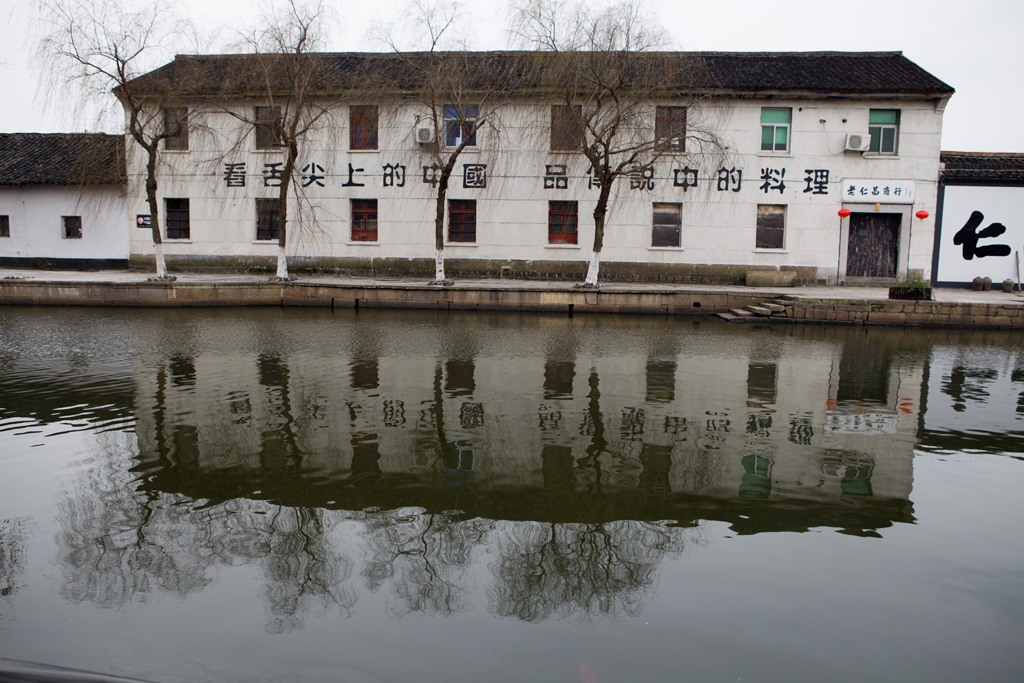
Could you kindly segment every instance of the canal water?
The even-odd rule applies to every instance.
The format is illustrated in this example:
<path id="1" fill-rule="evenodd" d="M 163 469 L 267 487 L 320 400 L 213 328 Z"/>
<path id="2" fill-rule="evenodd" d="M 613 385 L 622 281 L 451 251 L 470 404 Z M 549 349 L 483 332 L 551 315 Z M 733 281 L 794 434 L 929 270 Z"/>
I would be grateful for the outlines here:
<path id="1" fill-rule="evenodd" d="M 1024 335 L 1017 333 L 802 326 L 733 326 L 709 319 L 276 309 L 240 310 L 144 310 L 0 308 L 0 656 L 160 681 L 535 682 L 743 681 L 1024 681 Z"/>

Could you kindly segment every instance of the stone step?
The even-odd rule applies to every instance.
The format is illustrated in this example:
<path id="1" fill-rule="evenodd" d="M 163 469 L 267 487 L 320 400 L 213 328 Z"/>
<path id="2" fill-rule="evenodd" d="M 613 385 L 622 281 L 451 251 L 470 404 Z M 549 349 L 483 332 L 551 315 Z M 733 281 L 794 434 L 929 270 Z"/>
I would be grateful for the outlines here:
<path id="1" fill-rule="evenodd" d="M 745 318 L 742 316 L 734 315 L 733 313 L 725 312 L 721 312 L 716 314 L 725 321 L 736 323 L 741 323 L 745 322 Z"/>
<path id="2" fill-rule="evenodd" d="M 750 305 L 743 307 L 748 311 L 756 315 L 768 317 L 772 315 L 772 310 L 766 307 L 762 306 Z"/>
<path id="3" fill-rule="evenodd" d="M 762 303 L 761 306 L 768 309 L 773 313 L 781 313 L 785 311 L 787 307 L 776 303 Z"/>
<path id="4" fill-rule="evenodd" d="M 751 317 L 754 315 L 752 312 L 742 309 L 738 308 L 732 308 L 729 312 L 735 316 L 744 318 Z"/>
<path id="5" fill-rule="evenodd" d="M 794 305 L 793 300 L 783 299 L 774 299 L 772 303 L 778 305 L 786 307 L 790 307 Z"/>

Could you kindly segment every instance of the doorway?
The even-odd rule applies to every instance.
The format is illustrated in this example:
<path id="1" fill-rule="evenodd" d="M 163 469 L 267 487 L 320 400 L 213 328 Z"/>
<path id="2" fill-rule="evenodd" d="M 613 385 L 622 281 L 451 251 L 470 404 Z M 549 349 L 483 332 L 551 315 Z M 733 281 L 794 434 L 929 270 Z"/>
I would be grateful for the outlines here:
<path id="1" fill-rule="evenodd" d="M 898 213 L 886 213 L 866 212 L 851 214 L 850 219 L 846 273 L 846 277 L 891 278 L 896 277 L 902 215 Z"/>

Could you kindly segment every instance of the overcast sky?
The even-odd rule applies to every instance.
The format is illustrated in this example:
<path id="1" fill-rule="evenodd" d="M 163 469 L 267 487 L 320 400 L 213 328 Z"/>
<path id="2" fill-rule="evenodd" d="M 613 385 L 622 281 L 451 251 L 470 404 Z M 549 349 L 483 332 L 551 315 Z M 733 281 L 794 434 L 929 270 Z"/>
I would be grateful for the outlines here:
<path id="1" fill-rule="evenodd" d="M 942 150 L 1002 152 L 1024 152 L 1024 3 L 1019 0 L 973 0 L 969 2 L 946 0 L 865 0 L 842 2 L 791 0 L 726 0 L 695 2 L 684 0 L 648 0 L 649 9 L 669 31 L 676 49 L 710 51 L 903 51 L 906 56 L 956 89 L 944 116 Z M 42 132 L 79 131 L 91 128 L 92 121 L 75 119 L 74 112 L 42 108 L 31 63 L 33 3 L 29 0 L 0 0 L 0 80 L 5 90 L 0 112 L 0 132 Z M 329 48 L 338 51 L 360 51 L 381 49 L 366 38 L 367 30 L 377 18 L 388 22 L 399 15 L 409 0 L 378 0 L 371 2 L 334 1 L 339 16 L 344 17 Z M 506 49 L 504 0 L 464 0 L 474 49 Z M 181 0 L 190 17 L 204 27 L 227 26 L 225 41 L 239 28 L 253 23 L 252 0 Z"/>

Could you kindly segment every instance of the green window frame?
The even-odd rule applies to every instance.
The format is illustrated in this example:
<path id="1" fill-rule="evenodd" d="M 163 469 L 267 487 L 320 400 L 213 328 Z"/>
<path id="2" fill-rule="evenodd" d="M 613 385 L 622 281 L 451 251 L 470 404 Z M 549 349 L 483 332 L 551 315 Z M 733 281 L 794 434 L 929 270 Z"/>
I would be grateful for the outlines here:
<path id="1" fill-rule="evenodd" d="M 792 109 L 787 107 L 761 107 L 761 152 L 784 153 L 790 152 L 790 131 L 792 119 Z"/>
<path id="2" fill-rule="evenodd" d="M 900 114 L 900 110 L 894 109 L 871 109 L 869 113 L 869 133 L 871 137 L 869 152 L 874 154 L 887 155 L 896 155 L 898 150 L 898 137 Z"/>

